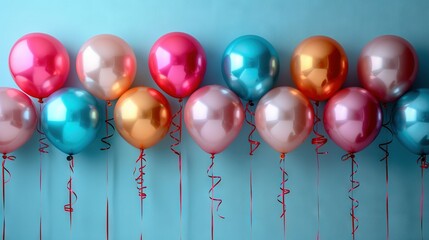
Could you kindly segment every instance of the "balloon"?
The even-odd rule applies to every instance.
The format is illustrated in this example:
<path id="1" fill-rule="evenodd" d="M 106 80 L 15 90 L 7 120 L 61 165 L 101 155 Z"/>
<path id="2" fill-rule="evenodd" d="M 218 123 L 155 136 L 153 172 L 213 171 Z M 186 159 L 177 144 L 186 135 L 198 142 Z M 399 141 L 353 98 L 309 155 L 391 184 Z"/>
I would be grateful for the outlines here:
<path id="1" fill-rule="evenodd" d="M 100 115 L 98 105 L 96 100 L 92 95 L 85 91 L 77 88 L 65 88 L 56 92 L 49 97 L 41 113 L 41 122 L 42 128 L 48 139 L 55 147 L 67 154 L 72 155 L 80 152 L 94 140 L 100 126 Z"/>
<path id="2" fill-rule="evenodd" d="M 51 36 L 43 33 L 30 33 L 20 38 L 12 47 L 9 57 L 9 67 L 13 78 L 17 84 L 24 92 L 33 97 L 37 98 L 41 101 L 62 87 L 66 81 L 69 73 L 70 66 L 68 53 L 64 46 L 58 40 Z"/>
<path id="3" fill-rule="evenodd" d="M 146 87 L 135 87 L 127 91 L 121 96 L 116 104 L 114 111 L 114 118 L 117 130 L 126 141 L 138 149 L 146 149 L 151 147 L 163 139 L 169 129 L 171 122 L 171 111 L 169 103 L 165 97 L 158 91 L 152 88 Z"/>
<path id="4" fill-rule="evenodd" d="M 240 99 L 230 90 L 222 86 L 216 85 L 209 85 L 199 89 L 192 94 L 185 105 L 184 116 L 185 124 L 191 136 L 198 145 L 206 152 L 212 154 L 216 154 L 222 152 L 236 137 L 239 133 L 242 127 L 244 119 L 244 111 Z"/>
<path id="5" fill-rule="evenodd" d="M 362 51 L 358 61 L 358 76 L 362 85 L 366 89 L 381 102 L 390 102 L 395 101 L 407 91 L 408 91 L 417 76 L 418 61 L 416 53 L 412 45 L 404 39 L 400 37 L 391 35 L 384 35 L 376 38 L 367 44 Z"/>
<path id="6" fill-rule="evenodd" d="M 181 99 L 190 95 L 196 90 L 202 81 L 206 71 L 206 56 L 204 50 L 198 41 L 190 35 L 180 32 L 171 32 L 159 38 L 151 48 L 149 56 L 149 69 L 153 79 L 161 89 L 172 97 Z"/>
<path id="7" fill-rule="evenodd" d="M 36 127 L 37 119 L 36 111 L 32 102 L 29 97 L 20 91 L 12 88 L 0 87 L 0 127 L 1 131 L 0 138 L 0 152 L 4 154 L 12 152 L 17 149 L 30 139 Z"/>
<path id="8" fill-rule="evenodd" d="M 132 49 L 126 42 L 117 36 L 106 34 L 97 35 L 88 40 L 80 49 L 76 61 L 76 68 L 78 76 L 80 80 L 86 89 L 98 98 L 108 101 L 114 100 L 118 98 L 130 87 L 134 80 L 136 73 L 136 58 Z"/>
<path id="9" fill-rule="evenodd" d="M 237 38 L 228 45 L 223 55 L 222 62 L 222 71 L 223 77 L 229 88 L 237 94 L 241 98 L 248 101 L 253 101 L 258 100 L 273 87 L 277 79 L 279 70 L 279 58 L 277 53 L 273 47 L 268 41 L 261 37 L 253 35 L 246 35 Z"/>
<path id="10" fill-rule="evenodd" d="M 281 153 L 287 153 L 293 150 L 303 143 L 310 133 L 313 126 L 314 116 L 313 107 L 307 98 L 299 91 L 290 87 L 277 87 L 268 92 L 267 94 L 262 97 L 257 106 L 255 113 L 255 124 L 258 132 L 264 140 L 266 142 L 277 151 Z"/>
<path id="11" fill-rule="evenodd" d="M 325 36 L 313 36 L 302 41 L 294 51 L 290 65 L 292 78 L 298 89 L 309 98 L 316 101 L 323 101 L 332 97 L 342 86 L 347 76 L 348 68 L 348 62 L 346 54 L 341 45 L 333 39 Z"/>
<path id="12" fill-rule="evenodd" d="M 429 89 L 422 88 L 420 89 L 413 90 L 400 97 L 393 109 L 392 112 L 393 119 L 392 124 L 393 129 L 396 136 L 405 147 L 412 152 L 419 155 L 425 155 L 429 153 Z"/>
<path id="13" fill-rule="evenodd" d="M 327 133 L 336 144 L 345 150 L 351 153 L 355 153 L 360 151 L 370 144 L 377 136 L 381 128 L 382 122 L 382 114 L 380 106 L 376 98 L 372 96 L 369 92 L 364 89 L 356 87 L 350 87 L 340 91 L 329 100 L 325 106 L 323 123 Z"/>

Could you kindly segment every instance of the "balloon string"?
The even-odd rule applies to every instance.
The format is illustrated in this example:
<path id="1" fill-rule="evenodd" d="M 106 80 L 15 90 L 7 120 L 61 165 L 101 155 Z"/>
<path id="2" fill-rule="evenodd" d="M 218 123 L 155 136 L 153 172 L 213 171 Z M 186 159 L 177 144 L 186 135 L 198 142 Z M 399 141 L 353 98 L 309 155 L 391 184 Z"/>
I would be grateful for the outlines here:
<path id="1" fill-rule="evenodd" d="M 256 129 L 256 127 L 254 123 L 254 120 L 255 112 L 250 108 L 254 106 L 254 104 L 252 101 L 248 101 L 246 105 L 245 111 L 246 113 L 246 121 L 249 126 L 250 126 L 251 130 L 248 136 L 248 140 L 250 147 L 249 153 L 250 165 L 249 181 L 250 193 L 250 239 L 252 239 L 253 225 L 253 176 L 252 161 L 252 157 L 254 153 L 259 146 L 260 142 L 253 139 L 253 135 Z"/>
<path id="2" fill-rule="evenodd" d="M 182 117 L 183 103 L 182 99 L 179 99 L 179 109 L 172 117 L 172 124 L 173 128 L 170 132 L 169 134 L 173 142 L 170 146 L 170 150 L 175 154 L 176 154 L 178 158 L 179 178 L 179 194 L 180 222 L 180 239 L 182 239 L 182 202 L 182 158 L 180 150 L 177 150 L 181 142 L 182 134 Z"/>
<path id="3" fill-rule="evenodd" d="M 387 130 L 389 134 L 389 139 L 384 142 L 379 144 L 378 147 L 384 152 L 384 156 L 379 160 L 381 161 L 385 161 L 385 170 L 386 192 L 385 202 L 386 207 L 386 240 L 389 240 L 390 236 L 389 211 L 389 196 L 388 192 L 389 180 L 388 163 L 389 153 L 388 146 L 392 143 L 393 139 L 393 133 L 390 127 L 389 127 L 391 122 L 391 118 L 388 117 L 386 122 L 383 122 L 382 127 Z M 388 112 L 387 105 L 383 103 L 384 115 L 384 116 L 388 116 Z"/>
<path id="4" fill-rule="evenodd" d="M 286 209 L 285 196 L 290 193 L 290 190 L 285 187 L 285 185 L 289 178 L 285 165 L 285 153 L 281 153 L 280 156 L 280 163 L 279 161 L 280 168 L 282 175 L 282 181 L 280 185 L 281 194 L 277 195 L 277 200 L 282 206 L 282 212 L 280 216 L 283 220 L 283 236 L 285 240 L 286 238 Z"/>
<path id="5" fill-rule="evenodd" d="M 133 175 L 135 176 L 135 180 L 137 184 L 138 195 L 140 198 L 140 216 L 141 226 L 143 223 L 143 201 L 147 196 L 147 194 L 143 191 L 148 187 L 144 186 L 144 176 L 145 174 L 144 169 L 146 166 L 146 161 L 145 156 L 144 149 L 140 149 L 140 154 L 137 160 L 136 161 L 136 167 L 134 168 Z M 144 239 L 143 238 L 143 233 L 141 230 L 140 235 L 140 240 Z"/>
<path id="6" fill-rule="evenodd" d="M 211 201 L 211 239 L 213 240 L 214 238 L 214 202 L 217 202 L 216 212 L 218 216 L 222 219 L 226 218 L 225 217 L 219 214 L 219 208 L 223 201 L 219 198 L 215 198 L 214 195 L 214 190 L 217 185 L 222 181 L 221 177 L 219 176 L 214 175 L 214 162 L 215 154 L 211 154 L 211 163 L 208 169 L 207 170 L 207 174 L 210 179 L 211 177 L 211 187 L 209 191 L 209 198 Z"/>
<path id="7" fill-rule="evenodd" d="M 76 193 L 74 192 L 72 187 L 73 185 L 74 164 L 74 159 L 73 155 L 69 155 L 67 158 L 67 160 L 69 163 L 70 172 L 70 176 L 69 180 L 67 184 L 67 189 L 69 193 L 68 203 L 64 205 L 64 211 L 69 213 L 70 231 L 71 234 L 72 226 L 72 214 L 74 210 L 73 206 L 77 201 L 78 198 Z M 74 200 L 73 198 L 74 196 Z"/>
<path id="8" fill-rule="evenodd" d="M 109 109 L 112 105 L 110 101 L 106 101 L 105 108 L 105 129 L 106 133 L 105 137 L 102 138 L 101 141 L 105 146 L 99 149 L 102 151 L 106 151 L 107 156 L 106 163 L 106 239 L 108 240 L 109 238 L 109 200 L 108 196 L 109 184 L 108 186 L 109 180 L 109 149 L 111 148 L 111 144 L 110 141 L 114 134 L 115 130 L 114 124 L 113 123 L 114 119 L 113 118 L 109 118 Z M 110 134 L 109 129 L 113 130 Z"/>
<path id="9" fill-rule="evenodd" d="M 7 154 L 5 153 L 3 154 L 2 167 L 2 201 L 3 219 L 2 238 L 4 240 L 5 240 L 6 236 L 6 215 L 5 211 L 6 207 L 6 191 L 5 187 L 6 185 L 10 180 L 12 176 L 10 172 L 5 166 L 7 160 L 12 161 L 13 161 L 17 158 L 14 156 L 7 156 Z M 6 176 L 7 173 L 7 178 Z"/>
<path id="10" fill-rule="evenodd" d="M 320 151 L 320 147 L 321 148 L 327 143 L 328 139 L 322 135 L 319 131 L 319 125 L 321 124 L 321 120 L 319 116 L 319 102 L 317 101 L 313 104 L 315 104 L 315 118 L 313 128 L 313 132 L 315 136 L 312 140 L 312 144 L 315 145 L 316 158 L 317 170 L 317 225 L 317 232 L 316 239 L 319 240 L 320 238 L 320 161 L 319 157 L 320 155 L 324 155 L 328 153 L 327 151 Z"/>
<path id="11" fill-rule="evenodd" d="M 421 155 L 418 159 L 418 163 L 420 163 L 421 173 L 421 190 L 420 209 L 420 225 L 421 239 L 423 240 L 424 238 L 423 230 L 424 216 L 424 170 L 429 168 L 429 164 L 426 159 L 426 155 Z"/>
<path id="12" fill-rule="evenodd" d="M 355 160 L 355 156 L 354 153 L 349 153 L 342 156 L 342 160 L 345 161 L 351 159 L 351 173 L 350 177 L 351 187 L 348 192 L 349 194 L 349 198 L 351 201 L 352 205 L 350 213 L 352 226 L 352 239 L 354 240 L 356 232 L 359 226 L 359 221 L 357 217 L 356 218 L 355 213 L 356 207 L 357 209 L 359 205 L 359 201 L 354 198 L 353 194 L 356 189 L 360 186 L 360 183 L 354 179 L 354 175 L 357 173 L 358 169 L 358 164 Z"/>
<path id="13" fill-rule="evenodd" d="M 38 148 L 39 154 L 39 185 L 40 199 L 39 222 L 39 240 L 42 240 L 42 224 L 43 206 L 42 187 L 43 177 L 42 179 L 43 167 L 43 154 L 47 154 L 49 145 L 46 142 L 46 136 L 42 129 L 41 122 L 40 118 L 37 127 L 37 131 L 39 135 L 39 150 Z M 39 113 L 43 112 L 42 111 L 42 106 L 43 102 L 40 98 L 39 101 Z"/>

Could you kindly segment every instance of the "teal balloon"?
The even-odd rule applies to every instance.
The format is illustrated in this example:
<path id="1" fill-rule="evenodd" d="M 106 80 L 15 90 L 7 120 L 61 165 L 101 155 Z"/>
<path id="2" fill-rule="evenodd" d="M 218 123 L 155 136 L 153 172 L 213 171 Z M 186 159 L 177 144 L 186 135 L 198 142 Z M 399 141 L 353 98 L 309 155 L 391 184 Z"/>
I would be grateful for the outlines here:
<path id="1" fill-rule="evenodd" d="M 98 104 L 96 100 L 92 95 L 85 91 L 77 88 L 63 88 L 50 96 L 46 102 L 41 114 L 41 122 L 42 128 L 46 136 L 53 145 L 66 154 L 73 155 L 80 152 L 90 144 L 95 138 L 100 126 L 100 114 Z"/>
<path id="2" fill-rule="evenodd" d="M 277 53 L 272 45 L 268 41 L 261 37 L 253 35 L 246 35 L 237 38 L 229 44 L 224 52 L 222 60 L 222 73 L 228 87 L 244 100 L 249 101 L 254 101 L 258 100 L 273 87 L 277 79 L 279 71 L 279 58 Z"/>
<path id="3" fill-rule="evenodd" d="M 429 153 L 429 89 L 417 89 L 408 92 L 398 100 L 392 111 L 393 120 L 392 125 L 393 130 L 396 136 L 405 147 L 412 152 L 419 155 L 425 155 Z"/>

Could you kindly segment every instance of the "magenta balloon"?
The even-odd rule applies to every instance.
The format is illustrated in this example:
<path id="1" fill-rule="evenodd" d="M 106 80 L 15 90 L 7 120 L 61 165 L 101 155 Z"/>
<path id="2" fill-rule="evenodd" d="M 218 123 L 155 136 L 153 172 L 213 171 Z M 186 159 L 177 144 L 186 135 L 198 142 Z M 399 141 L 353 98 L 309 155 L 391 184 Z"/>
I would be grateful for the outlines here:
<path id="1" fill-rule="evenodd" d="M 362 51 L 358 61 L 358 76 L 362 85 L 366 89 L 381 102 L 391 102 L 396 100 L 409 90 L 416 77 L 418 65 L 418 61 L 416 53 L 412 45 L 407 41 L 401 37 L 390 35 L 384 35 L 376 38 L 367 44 Z"/>
<path id="2" fill-rule="evenodd" d="M 185 106 L 184 115 L 185 125 L 194 141 L 206 152 L 212 154 L 216 154 L 222 152 L 236 137 L 239 133 L 242 127 L 244 119 L 244 111 L 240 99 L 230 90 L 224 87 L 217 85 L 210 85 L 201 88 L 194 92 L 190 97 Z"/>
<path id="3" fill-rule="evenodd" d="M 266 142 L 277 151 L 281 153 L 287 153 L 298 147 L 308 136 L 312 129 L 314 117 L 313 107 L 307 98 L 298 90 L 290 87 L 276 87 L 262 97 L 257 106 L 255 114 L 255 124 L 258 132 L 264 140 Z"/>
<path id="4" fill-rule="evenodd" d="M 367 90 L 356 87 L 350 87 L 342 90 L 335 94 L 326 104 L 324 112 L 324 126 L 327 133 L 332 140 L 339 146 L 345 150 L 352 153 L 358 152 L 366 147 L 375 139 L 379 132 L 382 124 L 382 114 L 380 106 L 376 98 L 371 95 Z"/>
<path id="5" fill-rule="evenodd" d="M 0 138 L 0 152 L 4 154 L 12 152 L 17 149 L 30 139 L 35 129 L 37 122 L 37 118 L 36 111 L 32 102 L 29 97 L 17 89 L 1 87 L 0 90 L 0 127 L 1 131 Z"/>

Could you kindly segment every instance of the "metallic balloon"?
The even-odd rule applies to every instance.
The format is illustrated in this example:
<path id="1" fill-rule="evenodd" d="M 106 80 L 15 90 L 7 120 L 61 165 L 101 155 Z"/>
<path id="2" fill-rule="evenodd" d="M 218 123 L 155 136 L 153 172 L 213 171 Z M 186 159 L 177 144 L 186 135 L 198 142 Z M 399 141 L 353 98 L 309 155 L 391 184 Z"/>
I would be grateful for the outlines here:
<path id="1" fill-rule="evenodd" d="M 29 97 L 20 91 L 12 88 L 0 87 L 0 127 L 1 131 L 0 138 L 0 153 L 6 154 L 14 151 L 17 149 L 30 139 L 36 127 L 37 119 L 36 111 L 32 102 Z"/>
<path id="2" fill-rule="evenodd" d="M 391 35 L 385 35 L 376 38 L 367 44 L 362 51 L 358 61 L 358 76 L 363 87 L 369 91 L 374 96 L 382 102 L 390 102 L 395 101 L 407 91 L 408 91 L 415 79 L 417 74 L 418 62 L 417 55 L 412 45 L 404 39 L 400 37 Z"/>
<path id="3" fill-rule="evenodd" d="M 62 87 L 66 81 L 68 76 L 70 67 L 69 56 L 65 47 L 55 38 L 47 34 L 41 33 L 30 33 L 20 38 L 12 47 L 9 57 L 9 67 L 13 78 L 19 87 L 27 94 L 40 100 L 47 97 Z"/>
<path id="4" fill-rule="evenodd" d="M 348 69 L 348 61 L 345 51 L 339 43 L 333 39 L 325 36 L 313 36 L 302 41 L 294 51 L 291 61 L 290 66 L 292 78 L 298 89 L 309 98 L 316 101 L 323 101 L 328 99 L 334 95 L 341 87 L 346 80 Z"/>
<path id="5" fill-rule="evenodd" d="M 153 79 L 162 90 L 171 96 L 180 99 L 188 96 L 195 91 L 203 80 L 206 70 L 206 56 L 204 50 L 199 42 L 195 38 L 188 34 L 180 32 L 171 32 L 159 38 L 151 48 L 149 56 L 149 69 Z"/>
<path id="6" fill-rule="evenodd" d="M 135 87 L 127 91 L 121 96 L 116 104 L 114 111 L 114 118 L 117 130 L 126 141 L 138 149 L 146 149 L 151 147 L 161 141 L 168 132 L 172 118 L 170 105 L 166 98 L 158 91 L 152 88 L 146 87 Z"/>
<path id="7" fill-rule="evenodd" d="M 100 114 L 97 101 L 92 95 L 85 91 L 77 88 L 63 88 L 50 96 L 47 101 L 41 113 L 41 120 L 42 128 L 47 137 L 52 144 L 64 153 L 72 155 L 80 152 L 91 143 L 92 143 L 96 136 L 100 126 Z"/>
<path id="8" fill-rule="evenodd" d="M 369 145 L 377 136 L 381 128 L 382 122 L 382 113 L 379 102 L 365 89 L 354 87 L 341 90 L 330 99 L 325 106 L 323 123 L 326 131 L 330 138 L 339 146 L 348 152 L 355 153 L 360 151 Z"/>
<path id="9" fill-rule="evenodd" d="M 134 80 L 136 73 L 137 64 L 135 55 L 131 47 L 123 40 L 117 36 L 106 34 L 101 34 L 93 37 L 86 42 L 81 48 L 77 56 L 76 63 L 76 68 L 79 79 L 87 90 L 97 97 L 104 100 L 109 101 L 117 99 L 130 87 Z"/>
<path id="10" fill-rule="evenodd" d="M 287 153 L 293 150 L 303 143 L 310 133 L 313 127 L 314 115 L 313 107 L 308 99 L 299 91 L 290 87 L 277 87 L 268 92 L 265 96 L 262 97 L 257 106 L 255 113 L 255 124 L 258 132 L 264 140 L 266 142 L 277 151 L 281 153 Z"/>
<path id="11" fill-rule="evenodd" d="M 236 137 L 239 133 L 242 127 L 244 119 L 244 111 L 240 99 L 230 90 L 222 86 L 216 85 L 210 85 L 201 88 L 194 92 L 190 97 L 185 106 L 184 117 L 186 127 L 191 136 L 198 145 L 206 152 L 212 154 L 216 154 L 222 152 Z"/>
<path id="12" fill-rule="evenodd" d="M 248 101 L 254 101 L 258 100 L 273 87 L 277 79 L 279 71 L 279 58 L 277 53 L 273 47 L 268 41 L 261 37 L 253 35 L 245 35 L 233 40 L 227 47 L 223 55 L 222 62 L 222 71 L 223 77 L 230 89 L 232 90 L 241 98 Z"/>
<path id="13" fill-rule="evenodd" d="M 394 132 L 396 136 L 404 146 L 412 152 L 419 155 L 424 154 L 429 154 L 429 89 L 422 88 L 410 91 L 401 97 L 397 102 L 392 111 L 393 120 L 392 125 Z"/>

